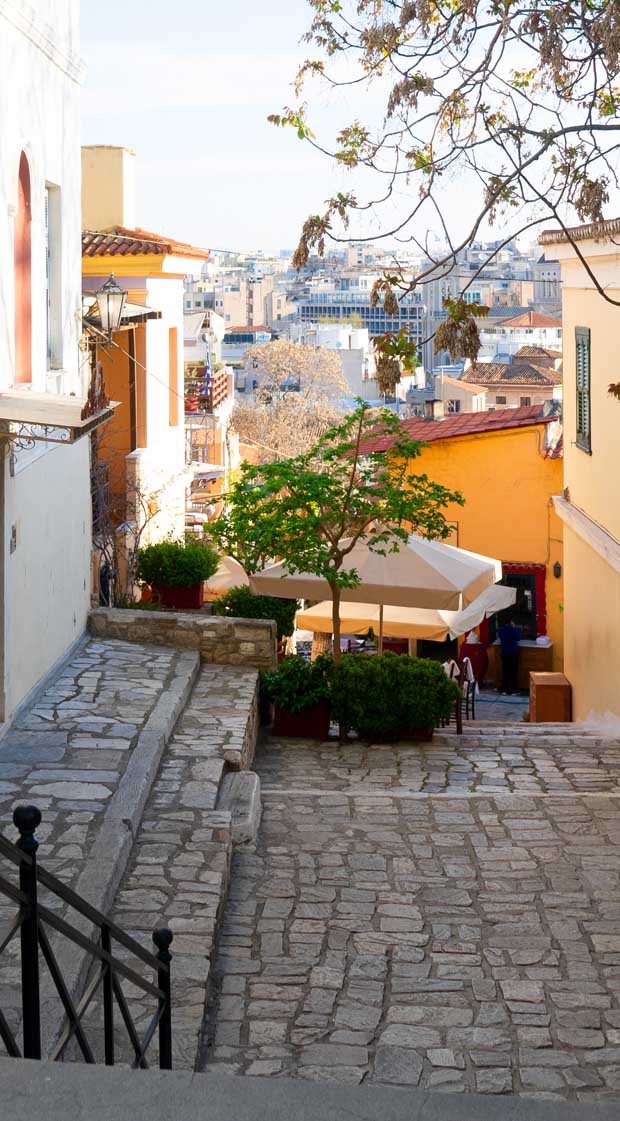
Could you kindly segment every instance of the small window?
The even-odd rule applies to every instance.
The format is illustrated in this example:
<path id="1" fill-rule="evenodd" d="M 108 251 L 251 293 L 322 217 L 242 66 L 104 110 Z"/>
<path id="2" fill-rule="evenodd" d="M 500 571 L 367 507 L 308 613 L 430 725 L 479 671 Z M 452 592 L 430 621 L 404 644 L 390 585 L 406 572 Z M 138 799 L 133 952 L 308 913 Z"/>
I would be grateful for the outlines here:
<path id="1" fill-rule="evenodd" d="M 495 401 L 496 405 L 505 405 L 506 403 L 506 396 L 496 396 Z"/>
<path id="2" fill-rule="evenodd" d="M 448 414 L 455 414 L 461 412 L 461 401 L 457 399 L 450 399 L 447 403 L 447 410 Z"/>
<path id="3" fill-rule="evenodd" d="M 590 329 L 578 327 L 575 330 L 576 352 L 576 444 L 585 451 L 591 453 L 591 420 L 590 377 L 591 354 L 590 343 Z"/>
<path id="4" fill-rule="evenodd" d="M 527 396 L 524 396 L 520 397 L 520 406 L 525 407 L 530 406 L 531 404 L 531 397 Z"/>

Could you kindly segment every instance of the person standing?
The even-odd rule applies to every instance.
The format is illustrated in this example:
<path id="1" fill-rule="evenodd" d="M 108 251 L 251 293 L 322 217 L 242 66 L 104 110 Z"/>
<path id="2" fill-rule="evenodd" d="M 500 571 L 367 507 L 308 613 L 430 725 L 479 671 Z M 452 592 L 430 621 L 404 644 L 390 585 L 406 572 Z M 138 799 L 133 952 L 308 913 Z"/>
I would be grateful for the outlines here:
<path id="1" fill-rule="evenodd" d="M 510 695 L 518 691 L 519 644 L 521 639 L 521 633 L 519 628 L 513 624 L 512 617 L 509 616 L 498 630 L 501 651 L 502 669 L 502 693 Z"/>

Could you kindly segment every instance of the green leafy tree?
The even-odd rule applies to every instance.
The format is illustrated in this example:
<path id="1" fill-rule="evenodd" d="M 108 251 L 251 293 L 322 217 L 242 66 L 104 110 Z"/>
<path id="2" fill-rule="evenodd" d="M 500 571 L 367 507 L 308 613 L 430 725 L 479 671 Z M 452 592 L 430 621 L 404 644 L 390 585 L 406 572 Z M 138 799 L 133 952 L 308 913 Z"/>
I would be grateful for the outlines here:
<path id="1" fill-rule="evenodd" d="M 309 454 L 258 466 L 243 465 L 238 483 L 227 496 L 228 512 L 210 528 L 225 535 L 233 525 L 240 551 L 245 547 L 251 555 L 283 559 L 290 572 L 309 572 L 326 580 L 331 591 L 335 660 L 340 658 L 340 606 L 343 589 L 356 587 L 360 583 L 359 573 L 346 561 L 357 543 L 365 543 L 372 551 L 382 554 L 398 551 L 412 531 L 429 538 L 443 538 L 450 532 L 443 511 L 449 502 L 463 503 L 462 496 L 430 480 L 425 473 L 411 474 L 411 462 L 419 456 L 424 445 L 409 438 L 396 416 L 388 410 L 372 410 L 361 401 L 358 408 L 322 437 Z M 377 437 L 388 446 L 373 451 Z"/>
<path id="2" fill-rule="evenodd" d="M 620 145 L 620 6 L 617 0 L 491 0 L 308 0 L 312 20 L 305 38 L 311 52 L 297 73 L 295 105 L 270 118 L 275 125 L 292 127 L 301 141 L 327 156 L 354 178 L 350 189 L 337 194 L 306 219 L 292 263 L 304 268 L 311 254 L 323 254 L 327 242 L 403 243 L 420 254 L 421 266 L 412 268 L 396 259 L 375 295 L 389 308 L 407 292 L 417 290 L 457 270 L 460 292 L 466 291 L 514 237 L 549 224 L 561 228 L 602 298 L 616 305 L 618 301 L 585 259 L 573 227 L 578 223 L 600 223 L 617 188 Z M 321 104 L 323 88 L 348 87 L 340 106 L 352 116 L 337 122 L 333 138 L 313 131 L 313 103 Z M 455 303 L 446 307 L 446 317 L 460 328 L 452 331 L 451 353 L 465 355 L 478 347 L 473 309 Z M 477 268 L 458 271 L 462 253 L 490 231 L 495 239 Z M 451 197 L 455 182 L 466 190 L 472 202 L 461 205 Z M 428 240 L 427 231 L 434 228 L 443 236 L 440 247 Z M 380 98 L 382 113 L 373 109 Z"/>

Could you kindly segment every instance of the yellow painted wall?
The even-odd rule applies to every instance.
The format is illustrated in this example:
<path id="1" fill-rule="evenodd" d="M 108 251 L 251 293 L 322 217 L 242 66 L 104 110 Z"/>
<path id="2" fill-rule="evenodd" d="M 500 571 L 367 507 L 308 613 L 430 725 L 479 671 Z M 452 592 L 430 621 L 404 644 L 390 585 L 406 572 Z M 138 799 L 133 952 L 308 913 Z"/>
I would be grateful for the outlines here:
<path id="1" fill-rule="evenodd" d="M 620 541 L 620 404 L 608 395 L 608 383 L 620 381 L 619 347 L 620 331 L 620 308 L 613 306 L 592 289 L 564 287 L 563 293 L 564 351 L 564 373 L 565 383 L 564 404 L 565 456 L 564 485 L 569 488 L 571 502 L 582 510 L 616 539 Z M 591 328 L 591 428 L 592 454 L 583 451 L 575 443 L 576 425 L 575 350 L 574 331 L 577 326 Z M 620 299 L 620 275 L 617 276 L 612 298 Z"/>
<path id="2" fill-rule="evenodd" d="M 411 467 L 412 473 L 426 473 L 434 481 L 461 492 L 466 500 L 464 507 L 453 504 L 446 511 L 447 520 L 458 523 L 458 546 L 495 557 L 506 563 L 546 564 L 546 592 L 547 632 L 554 644 L 554 669 L 561 669 L 563 662 L 563 621 L 562 617 L 563 579 L 553 577 L 553 566 L 557 560 L 563 566 L 562 525 L 553 508 L 552 497 L 562 492 L 562 460 L 545 458 L 544 451 L 545 426 L 537 426 L 436 441 L 429 444 Z"/>
<path id="3" fill-rule="evenodd" d="M 564 529 L 565 567 L 565 671 L 573 686 L 573 718 L 579 720 L 620 714 L 620 575 L 608 564 L 579 536 L 565 525 Z"/>
<path id="4" fill-rule="evenodd" d="M 82 147 L 82 220 L 84 230 L 104 230 L 116 225 L 131 228 L 135 228 L 135 152 L 127 148 L 103 145 Z"/>

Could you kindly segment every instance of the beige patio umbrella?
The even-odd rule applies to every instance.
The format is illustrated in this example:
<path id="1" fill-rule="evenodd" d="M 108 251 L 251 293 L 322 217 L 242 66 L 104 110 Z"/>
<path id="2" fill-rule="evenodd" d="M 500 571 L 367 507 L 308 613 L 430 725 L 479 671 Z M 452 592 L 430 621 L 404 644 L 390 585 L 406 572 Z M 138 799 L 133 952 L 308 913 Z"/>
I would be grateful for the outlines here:
<path id="1" fill-rule="evenodd" d="M 213 599 L 235 587 L 249 586 L 249 578 L 242 565 L 231 556 L 223 556 L 216 571 L 205 584 L 204 593 L 206 599 Z"/>
<path id="2" fill-rule="evenodd" d="M 516 597 L 515 589 L 496 584 L 487 589 L 462 611 L 458 612 L 407 608 L 368 604 L 343 603 L 339 612 L 342 634 L 364 634 L 371 628 L 377 632 L 382 631 L 384 636 L 406 639 L 425 639 L 442 642 L 447 637 L 455 638 L 467 633 L 485 618 L 512 605 Z M 296 622 L 297 628 L 314 632 L 331 633 L 333 625 L 331 601 L 325 601 L 297 613 Z"/>
<path id="3" fill-rule="evenodd" d="M 501 561 L 454 547 L 439 541 L 429 541 L 416 535 L 410 535 L 406 542 L 399 543 L 399 551 L 382 554 L 374 552 L 364 543 L 358 543 L 345 558 L 343 570 L 356 570 L 360 578 L 358 587 L 341 589 L 342 604 L 357 603 L 455 611 L 463 610 L 486 589 L 499 581 L 502 575 Z M 255 593 L 283 598 L 300 598 L 321 601 L 332 597 L 328 581 L 311 573 L 290 573 L 284 563 L 277 563 L 250 577 L 250 587 Z"/>

